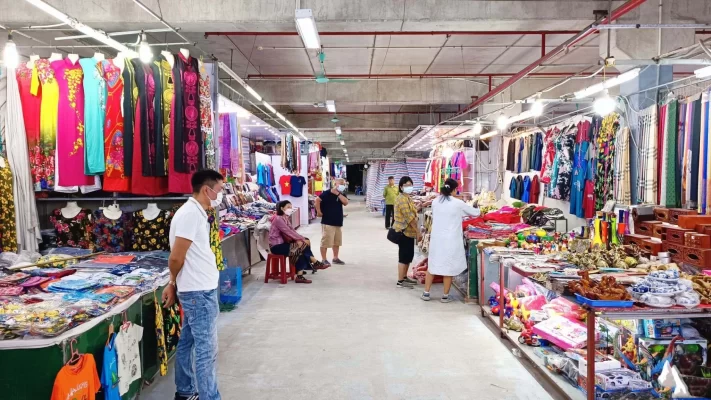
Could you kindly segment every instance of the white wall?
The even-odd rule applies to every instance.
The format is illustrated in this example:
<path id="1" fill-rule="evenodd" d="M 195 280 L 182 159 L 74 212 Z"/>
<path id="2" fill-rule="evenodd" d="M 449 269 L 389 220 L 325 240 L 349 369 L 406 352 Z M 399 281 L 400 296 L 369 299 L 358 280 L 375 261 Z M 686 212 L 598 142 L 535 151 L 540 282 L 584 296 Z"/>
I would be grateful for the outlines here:
<path id="1" fill-rule="evenodd" d="M 301 225 L 308 225 L 308 179 L 307 175 L 308 171 L 307 159 L 307 155 L 301 155 L 301 167 L 299 175 L 303 177 L 307 182 L 307 184 L 303 186 L 303 195 L 300 197 L 294 197 L 282 194 L 279 182 L 280 177 L 286 175 L 293 175 L 288 171 L 284 170 L 281 166 L 281 155 L 274 155 L 276 156 L 271 156 L 269 162 L 273 167 L 277 189 L 281 200 L 289 200 L 294 207 L 298 207 L 300 210 L 300 219 Z M 257 159 L 259 163 L 260 158 Z"/>

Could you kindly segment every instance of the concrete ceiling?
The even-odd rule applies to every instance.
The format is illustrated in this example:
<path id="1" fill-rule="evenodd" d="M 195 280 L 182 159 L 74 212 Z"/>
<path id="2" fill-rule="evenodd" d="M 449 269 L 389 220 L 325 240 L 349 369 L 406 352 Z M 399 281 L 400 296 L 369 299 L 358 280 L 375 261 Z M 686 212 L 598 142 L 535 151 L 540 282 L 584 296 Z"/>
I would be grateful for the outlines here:
<path id="1" fill-rule="evenodd" d="M 449 118 L 488 91 L 571 37 L 594 20 L 593 10 L 607 9 L 609 1 L 575 0 L 558 1 L 546 0 L 362 0 L 300 0 L 300 7 L 313 9 L 325 56 L 323 71 L 329 78 L 329 83 L 317 83 L 313 76 L 322 72 L 317 51 L 305 50 L 300 38 L 295 32 L 293 0 L 206 0 L 198 2 L 181 0 L 140 0 L 194 43 L 153 47 L 155 52 L 188 48 L 193 55 L 216 58 L 225 63 L 311 138 L 323 142 L 332 155 L 340 155 L 340 140 L 344 141 L 353 162 L 366 157 L 390 156 L 391 148 L 419 125 L 432 125 Z M 99 43 L 90 39 L 59 41 L 60 37 L 80 34 L 66 26 L 43 29 L 26 29 L 30 26 L 57 24 L 57 20 L 22 0 L 0 0 L 0 25 L 9 29 L 21 29 L 14 36 L 22 55 L 36 54 L 46 56 L 55 51 L 89 56 L 98 50 L 113 56 L 113 49 L 95 46 Z M 166 28 L 132 0 L 94 1 L 90 0 L 47 0 L 49 4 L 81 22 L 106 32 Z M 572 74 L 595 70 L 601 59 L 601 35 L 595 34 L 568 49 L 500 96 L 494 102 L 517 100 L 550 86 Z M 681 22 L 711 12 L 693 0 L 679 0 L 667 6 L 669 14 Z M 248 109 L 251 97 L 223 71 L 219 77 L 245 96 L 240 96 L 221 86 L 220 92 Z M 173 32 L 148 33 L 150 43 L 179 43 L 183 40 Z M 576 80 L 545 95 L 555 97 L 591 84 L 593 80 Z M 335 99 L 339 122 L 332 122 L 333 115 L 317 105 Z M 634 22 L 645 16 L 644 11 L 635 10 L 627 17 Z M 134 43 L 135 35 L 114 37 L 123 43 Z M 333 130 L 338 125 L 344 130 L 343 138 L 336 138 Z M 261 115 L 268 124 L 273 117 Z M 4 45 L 5 37 L 0 37 L 0 46 Z M 614 8 L 623 1 L 613 1 Z"/>

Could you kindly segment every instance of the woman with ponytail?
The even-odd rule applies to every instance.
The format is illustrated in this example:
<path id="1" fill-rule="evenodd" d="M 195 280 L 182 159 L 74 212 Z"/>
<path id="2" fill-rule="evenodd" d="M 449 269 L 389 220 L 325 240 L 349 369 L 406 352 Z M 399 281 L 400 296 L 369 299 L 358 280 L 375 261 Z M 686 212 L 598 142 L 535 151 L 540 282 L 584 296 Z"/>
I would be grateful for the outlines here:
<path id="1" fill-rule="evenodd" d="M 440 196 L 432 202 L 433 223 L 430 238 L 428 264 L 428 269 L 426 277 L 425 290 L 421 297 L 425 301 L 430 301 L 430 290 L 435 276 L 443 276 L 444 290 L 441 302 L 446 303 L 453 301 L 449 294 L 453 276 L 457 276 L 467 268 L 462 227 L 462 219 L 466 216 L 475 216 L 480 214 L 479 210 L 470 206 L 463 201 L 451 195 L 456 192 L 458 183 L 455 179 L 446 179 L 440 190 Z"/>

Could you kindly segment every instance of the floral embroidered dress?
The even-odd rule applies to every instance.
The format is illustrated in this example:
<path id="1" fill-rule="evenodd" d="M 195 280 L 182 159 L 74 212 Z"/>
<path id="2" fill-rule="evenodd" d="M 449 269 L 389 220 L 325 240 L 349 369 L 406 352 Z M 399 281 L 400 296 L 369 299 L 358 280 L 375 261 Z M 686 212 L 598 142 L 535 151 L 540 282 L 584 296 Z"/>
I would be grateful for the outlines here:
<path id="1" fill-rule="evenodd" d="M 74 63 L 68 58 L 50 63 L 59 87 L 59 109 L 57 127 L 57 167 L 61 170 L 59 186 L 75 186 L 90 185 L 94 183 L 94 178 L 84 174 L 85 155 L 84 151 L 85 141 L 83 72 L 80 63 Z"/>
<path id="2" fill-rule="evenodd" d="M 41 92 L 36 95 L 32 95 L 32 83 L 33 79 L 37 79 L 37 70 L 33 67 L 29 67 L 24 62 L 16 69 L 16 76 L 18 83 L 21 101 L 22 105 L 23 117 L 27 138 L 27 144 L 29 153 L 30 167 L 35 191 L 41 191 L 42 187 L 41 182 L 43 174 L 43 168 L 42 155 L 40 147 L 40 124 Z"/>
<path id="3" fill-rule="evenodd" d="M 216 258 L 217 269 L 221 271 L 225 269 L 225 261 L 222 250 L 221 245 L 220 231 L 219 220 L 217 217 L 217 211 L 211 208 L 211 209 L 207 211 L 208 215 L 208 219 L 210 223 L 210 242 L 211 248 Z"/>
<path id="4" fill-rule="evenodd" d="M 128 192 L 130 188 L 129 178 L 125 175 L 124 164 L 124 118 L 122 112 L 122 97 L 124 86 L 121 70 L 112 60 L 104 60 L 99 64 L 104 80 L 107 92 L 105 120 L 103 129 L 105 162 L 104 191 L 121 192 Z"/>
<path id="5" fill-rule="evenodd" d="M 13 188 L 13 176 L 6 160 L 2 159 L 5 167 L 0 169 L 0 252 L 17 252 L 17 235 L 15 217 L 15 212 Z"/>
<path id="6" fill-rule="evenodd" d="M 42 156 L 41 160 L 43 172 L 40 183 L 43 190 L 52 190 L 55 185 L 55 166 L 56 138 L 58 115 L 59 87 L 48 59 L 35 60 L 33 75 L 35 69 L 37 79 L 32 78 L 31 93 L 35 96 L 41 97 L 40 114 L 40 138 L 39 143 Z"/>
<path id="7" fill-rule="evenodd" d="M 58 247 L 79 247 L 93 250 L 94 246 L 92 238 L 92 224 L 90 220 L 91 210 L 87 209 L 81 209 L 79 213 L 73 217 L 67 218 L 62 215 L 61 209 L 55 209 L 51 214 L 49 218 L 51 223 L 55 228 L 57 243 Z"/>
<path id="8" fill-rule="evenodd" d="M 137 251 L 170 250 L 168 238 L 169 228 L 168 222 L 170 215 L 170 211 L 161 211 L 159 215 L 153 220 L 149 220 L 144 217 L 142 209 L 133 213 L 133 243 L 132 247 L 133 251 Z M 139 169 L 136 173 L 140 173 Z"/>
<path id="9" fill-rule="evenodd" d="M 216 169 L 213 126 L 213 122 L 212 101 L 210 93 L 210 76 L 204 63 L 201 63 L 200 68 L 199 94 L 200 98 L 200 112 L 201 126 L 204 144 L 205 164 L 206 168 L 211 169 Z"/>
<path id="10" fill-rule="evenodd" d="M 124 212 L 118 219 L 111 219 L 106 216 L 102 210 L 98 210 L 94 212 L 93 236 L 95 245 L 98 251 L 105 251 L 110 253 L 127 251 L 130 247 L 130 231 L 131 215 Z"/>

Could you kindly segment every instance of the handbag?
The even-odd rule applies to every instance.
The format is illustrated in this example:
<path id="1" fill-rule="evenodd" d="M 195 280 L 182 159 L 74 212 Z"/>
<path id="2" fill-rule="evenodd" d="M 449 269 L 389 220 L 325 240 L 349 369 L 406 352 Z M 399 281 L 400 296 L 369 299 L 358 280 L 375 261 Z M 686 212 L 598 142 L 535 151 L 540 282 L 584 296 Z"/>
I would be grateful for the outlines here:
<path id="1" fill-rule="evenodd" d="M 404 235 L 403 232 L 399 232 L 392 228 L 389 228 L 387 235 L 387 239 L 391 242 L 398 245 Z"/>

